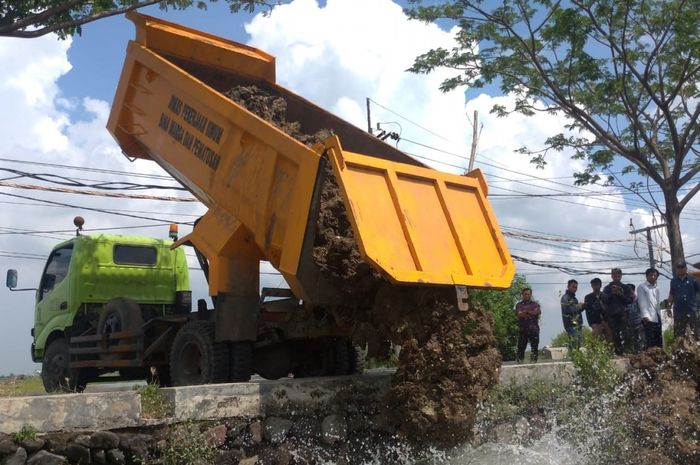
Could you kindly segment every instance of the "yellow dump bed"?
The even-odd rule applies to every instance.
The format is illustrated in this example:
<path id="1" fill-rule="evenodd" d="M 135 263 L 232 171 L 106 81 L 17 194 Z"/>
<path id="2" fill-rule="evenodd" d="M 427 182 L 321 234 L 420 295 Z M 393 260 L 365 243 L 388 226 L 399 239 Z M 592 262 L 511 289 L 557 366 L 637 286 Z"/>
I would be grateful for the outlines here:
<path id="1" fill-rule="evenodd" d="M 300 298 L 312 296 L 296 278 L 303 248 L 309 249 L 315 186 L 319 175 L 319 161 L 324 153 L 331 161 L 362 256 L 395 284 L 458 284 L 479 287 L 508 287 L 514 274 L 513 263 L 489 203 L 485 181 L 478 170 L 462 177 L 432 170 L 385 143 L 276 84 L 274 58 L 260 50 L 133 12 L 127 15 L 137 26 L 136 40 L 129 43 L 125 63 L 107 127 L 128 157 L 153 158 L 210 208 L 210 222 L 220 228 L 243 226 L 263 257 L 279 269 Z M 229 99 L 224 92 L 235 86 L 252 84 L 282 96 L 287 102 L 287 120 L 300 122 L 302 132 L 310 135 L 321 129 L 331 129 L 335 136 L 311 149 Z M 220 244 L 210 250 L 223 250 L 227 244 Z"/>

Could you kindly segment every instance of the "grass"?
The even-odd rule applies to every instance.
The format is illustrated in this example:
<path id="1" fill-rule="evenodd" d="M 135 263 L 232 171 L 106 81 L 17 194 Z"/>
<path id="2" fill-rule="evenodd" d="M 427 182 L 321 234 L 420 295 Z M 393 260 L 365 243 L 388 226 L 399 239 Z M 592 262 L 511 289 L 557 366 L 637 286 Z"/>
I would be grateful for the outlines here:
<path id="1" fill-rule="evenodd" d="M 142 413 L 144 418 L 154 419 L 159 418 L 163 418 L 172 415 L 174 410 L 173 406 L 163 394 L 160 390 L 158 384 L 148 384 L 138 389 L 141 397 Z"/>
<path id="2" fill-rule="evenodd" d="M 16 376 L 12 376 L 0 377 L 0 397 L 15 397 L 36 395 L 41 394 L 45 394 L 45 391 L 40 376 L 23 376 L 25 375 Z"/>

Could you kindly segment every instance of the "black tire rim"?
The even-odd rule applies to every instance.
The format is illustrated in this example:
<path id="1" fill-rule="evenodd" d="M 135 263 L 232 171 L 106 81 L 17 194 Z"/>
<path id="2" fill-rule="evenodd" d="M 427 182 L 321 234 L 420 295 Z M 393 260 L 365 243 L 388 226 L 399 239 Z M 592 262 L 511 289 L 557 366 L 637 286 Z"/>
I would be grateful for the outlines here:
<path id="1" fill-rule="evenodd" d="M 111 312 L 106 316 L 103 332 L 106 334 L 121 332 L 122 328 L 122 320 L 121 315 L 117 312 Z"/>

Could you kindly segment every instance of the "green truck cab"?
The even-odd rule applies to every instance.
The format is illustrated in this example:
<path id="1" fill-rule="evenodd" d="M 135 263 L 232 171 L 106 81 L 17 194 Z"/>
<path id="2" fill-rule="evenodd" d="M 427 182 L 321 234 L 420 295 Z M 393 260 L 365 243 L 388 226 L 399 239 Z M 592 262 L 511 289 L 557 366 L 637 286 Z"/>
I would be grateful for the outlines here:
<path id="1" fill-rule="evenodd" d="M 48 257 L 36 293 L 35 314 L 31 352 L 33 361 L 42 363 L 42 380 L 47 391 L 81 391 L 89 381 L 106 372 L 119 372 L 122 379 L 143 378 L 158 372 L 165 382 L 169 375 L 168 354 L 175 332 L 188 321 L 192 306 L 187 263 L 183 248 L 171 249 L 172 240 L 101 234 L 97 235 L 80 235 L 55 246 Z M 9 287 L 16 287 L 16 271 L 9 270 L 7 282 Z"/>

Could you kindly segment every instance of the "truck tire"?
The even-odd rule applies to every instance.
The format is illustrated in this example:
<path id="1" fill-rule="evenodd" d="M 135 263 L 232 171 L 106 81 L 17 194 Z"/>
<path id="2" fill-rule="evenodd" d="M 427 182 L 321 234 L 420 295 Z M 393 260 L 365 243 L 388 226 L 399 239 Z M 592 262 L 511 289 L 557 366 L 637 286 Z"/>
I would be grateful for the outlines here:
<path id="1" fill-rule="evenodd" d="M 64 339 L 60 338 L 50 342 L 44 353 L 41 374 L 42 382 L 47 393 L 58 392 L 82 392 L 85 388 L 87 384 L 87 377 L 85 371 L 78 369 L 69 369 L 68 364 L 70 359 L 68 342 Z"/>
<path id="2" fill-rule="evenodd" d="M 123 297 L 118 297 L 109 301 L 104 307 L 98 320 L 97 331 L 99 335 L 114 333 L 142 328 L 143 324 L 143 319 L 140 307 L 136 302 L 131 299 Z M 106 352 L 100 354 L 100 359 L 108 361 L 120 359 L 124 354 Z"/>
<path id="3" fill-rule="evenodd" d="M 98 334 L 113 333 L 141 328 L 143 325 L 143 319 L 139 305 L 131 299 L 123 297 L 118 297 L 109 301 L 104 307 L 99 317 L 97 328 Z"/>
<path id="4" fill-rule="evenodd" d="M 360 374 L 364 372 L 364 351 L 358 346 L 353 346 L 351 341 L 344 339 L 336 339 L 333 346 L 334 358 L 334 375 L 343 375 Z"/>
<path id="5" fill-rule="evenodd" d="M 300 361 L 292 372 L 295 378 L 317 377 L 333 375 L 335 371 L 334 356 L 334 347 L 333 342 L 324 338 L 322 339 L 316 339 L 305 341 L 301 346 L 297 348 L 297 353 Z"/>
<path id="6" fill-rule="evenodd" d="M 214 322 L 204 321 L 191 321 L 182 327 L 175 336 L 170 355 L 170 376 L 173 386 L 180 386 L 217 383 L 227 382 L 229 377 L 229 349 L 227 343 L 215 342 Z"/>
<path id="7" fill-rule="evenodd" d="M 231 382 L 246 382 L 250 380 L 252 372 L 253 360 L 253 348 L 251 342 L 231 342 L 230 365 Z"/>

